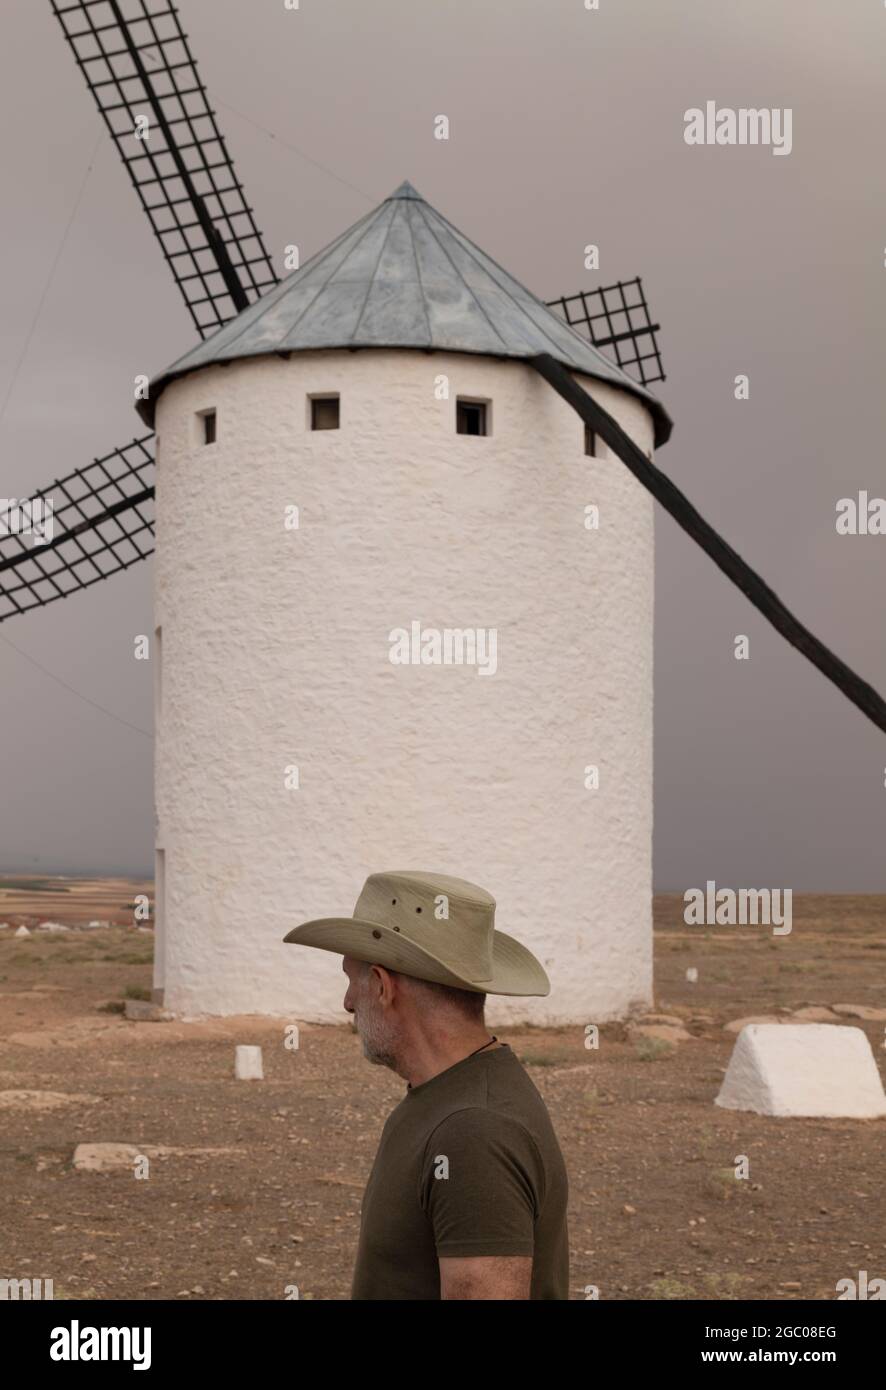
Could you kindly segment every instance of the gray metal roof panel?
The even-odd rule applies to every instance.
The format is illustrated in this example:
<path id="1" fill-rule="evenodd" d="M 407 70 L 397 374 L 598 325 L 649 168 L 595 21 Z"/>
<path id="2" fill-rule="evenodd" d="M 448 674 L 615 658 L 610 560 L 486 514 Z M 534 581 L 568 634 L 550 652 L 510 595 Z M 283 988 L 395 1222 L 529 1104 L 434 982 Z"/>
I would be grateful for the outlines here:
<path id="1" fill-rule="evenodd" d="M 545 351 L 569 368 L 621 387 L 644 401 L 655 418 L 656 444 L 664 443 L 671 432 L 671 420 L 657 398 L 615 365 L 426 202 L 408 182 L 265 295 L 151 381 L 150 400 L 138 403 L 141 415 L 152 426 L 156 400 L 171 380 L 210 364 L 277 352 L 345 348 L 419 348 L 525 359 Z"/>
<path id="2" fill-rule="evenodd" d="M 429 334 L 427 317 L 420 285 L 414 281 L 410 283 L 374 282 L 367 296 L 355 336 L 359 338 L 368 338 L 382 346 L 425 348 Z"/>

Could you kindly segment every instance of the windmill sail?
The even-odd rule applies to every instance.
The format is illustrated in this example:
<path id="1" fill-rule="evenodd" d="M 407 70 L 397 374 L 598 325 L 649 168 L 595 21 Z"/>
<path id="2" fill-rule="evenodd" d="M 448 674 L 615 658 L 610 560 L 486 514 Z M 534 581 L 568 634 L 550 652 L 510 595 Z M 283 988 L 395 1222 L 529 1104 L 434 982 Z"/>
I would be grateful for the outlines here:
<path id="1" fill-rule="evenodd" d="M 602 438 L 635 477 L 781 635 L 798 650 L 880 729 L 886 733 L 886 702 L 872 686 L 860 677 L 806 628 L 762 579 L 698 512 L 689 500 L 668 477 L 649 460 L 617 422 L 557 360 L 545 353 L 529 359 L 536 370 L 575 411 L 584 422 Z"/>
<path id="2" fill-rule="evenodd" d="M 210 106 L 174 5 L 158 0 L 83 0 L 70 4 L 50 2 L 130 178 L 198 332 L 203 339 L 279 283 Z M 39 547 L 10 527 L 0 525 L 0 622 L 88 587 L 148 557 L 154 550 L 154 436 L 147 433 L 33 494 L 28 503 L 48 502 L 53 513 L 53 539 Z M 135 138 L 141 124 L 148 138 Z"/>
<path id="3" fill-rule="evenodd" d="M 631 280 L 547 302 L 549 307 L 559 312 L 574 329 L 589 339 L 592 344 L 612 357 L 620 367 L 644 385 L 665 379 L 657 337 L 661 325 L 652 322 L 640 277 Z"/>
<path id="4" fill-rule="evenodd" d="M 24 535 L 5 526 L 0 529 L 0 621 L 75 593 L 139 562 L 154 550 L 154 435 L 147 434 L 34 493 L 29 501 L 47 502 L 51 505 L 52 537 L 45 545 L 34 544 L 33 535 Z"/>
<path id="5" fill-rule="evenodd" d="M 71 4 L 50 0 L 54 11 L 119 153 L 201 338 L 209 335 L 276 284 L 277 277 L 212 111 L 175 6 L 162 0 L 82 0 Z"/>

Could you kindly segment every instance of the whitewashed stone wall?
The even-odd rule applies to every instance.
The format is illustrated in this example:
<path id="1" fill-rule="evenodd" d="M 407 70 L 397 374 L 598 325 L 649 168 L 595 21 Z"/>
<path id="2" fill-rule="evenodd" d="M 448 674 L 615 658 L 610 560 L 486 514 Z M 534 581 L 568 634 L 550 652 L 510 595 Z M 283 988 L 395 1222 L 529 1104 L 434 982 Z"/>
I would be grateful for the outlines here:
<path id="1" fill-rule="evenodd" d="M 170 385 L 158 404 L 156 621 L 162 630 L 156 765 L 157 845 L 165 852 L 156 985 L 167 1007 L 185 1016 L 254 1012 L 312 1021 L 343 1021 L 344 980 L 339 956 L 280 943 L 288 928 L 310 917 L 351 913 L 366 874 L 389 868 L 433 869 L 476 881 L 497 897 L 497 926 L 524 941 L 542 959 L 553 984 L 548 999 L 489 998 L 489 1022 L 587 1023 L 614 1017 L 651 998 L 653 520 L 651 500 L 616 458 L 586 458 L 582 422 L 532 369 L 519 362 L 437 353 L 371 350 L 272 357 L 207 368 Z M 473 667 L 391 665 L 388 633 L 417 619 L 426 627 L 496 628 L 498 673 L 485 678 Z M 597 382 L 586 383 L 645 451 L 652 448 L 651 417 L 638 399 Z M 458 394 L 491 400 L 492 435 L 483 439 L 454 433 Z M 310 393 L 341 393 L 341 430 L 310 432 L 306 397 Z M 203 446 L 196 412 L 217 409 L 218 443 Z M 300 770 L 299 791 L 284 789 L 284 769 L 294 763 Z M 300 530 L 284 530 L 284 508 L 300 507 Z M 601 508 L 598 532 L 583 525 L 589 502 Z M 449 375 L 450 400 L 435 400 L 435 378 Z M 600 766 L 600 790 L 584 789 L 589 764 Z"/>

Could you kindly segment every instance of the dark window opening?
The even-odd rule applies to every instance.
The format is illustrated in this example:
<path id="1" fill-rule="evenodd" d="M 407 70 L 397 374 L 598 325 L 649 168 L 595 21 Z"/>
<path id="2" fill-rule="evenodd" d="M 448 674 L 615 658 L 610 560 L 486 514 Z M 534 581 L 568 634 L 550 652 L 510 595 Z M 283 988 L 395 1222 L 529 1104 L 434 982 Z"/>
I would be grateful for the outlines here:
<path id="1" fill-rule="evenodd" d="M 586 424 L 584 430 L 584 439 L 585 443 L 584 447 L 585 455 L 590 456 L 596 456 L 596 435 L 589 425 Z"/>
<path id="2" fill-rule="evenodd" d="M 215 409 L 203 413 L 201 417 L 203 425 L 203 444 L 208 445 L 216 443 L 217 433 L 217 418 Z"/>
<path id="3" fill-rule="evenodd" d="M 338 429 L 340 425 L 340 397 L 336 396 L 315 397 L 311 399 L 311 430 Z"/>
<path id="4" fill-rule="evenodd" d="M 487 404 L 483 402 L 474 402 L 458 399 L 456 409 L 456 421 L 457 433 L 480 436 L 484 436 L 488 433 L 487 426 Z"/>

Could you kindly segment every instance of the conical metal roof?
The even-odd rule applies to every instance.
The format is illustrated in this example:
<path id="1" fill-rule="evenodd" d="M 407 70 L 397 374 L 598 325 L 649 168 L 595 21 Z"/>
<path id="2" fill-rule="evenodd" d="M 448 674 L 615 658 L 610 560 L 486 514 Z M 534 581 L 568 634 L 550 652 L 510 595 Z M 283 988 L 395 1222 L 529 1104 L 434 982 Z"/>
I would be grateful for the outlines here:
<path id="1" fill-rule="evenodd" d="M 149 399 L 138 406 L 143 419 L 152 426 L 157 398 L 173 379 L 209 365 L 257 355 L 327 349 L 404 348 L 457 352 L 523 359 L 545 352 L 570 369 L 618 386 L 643 399 L 654 416 L 656 445 L 664 443 L 671 433 L 671 420 L 659 401 L 609 360 L 434 209 L 405 181 L 395 192 L 277 286 L 152 380 Z"/>

